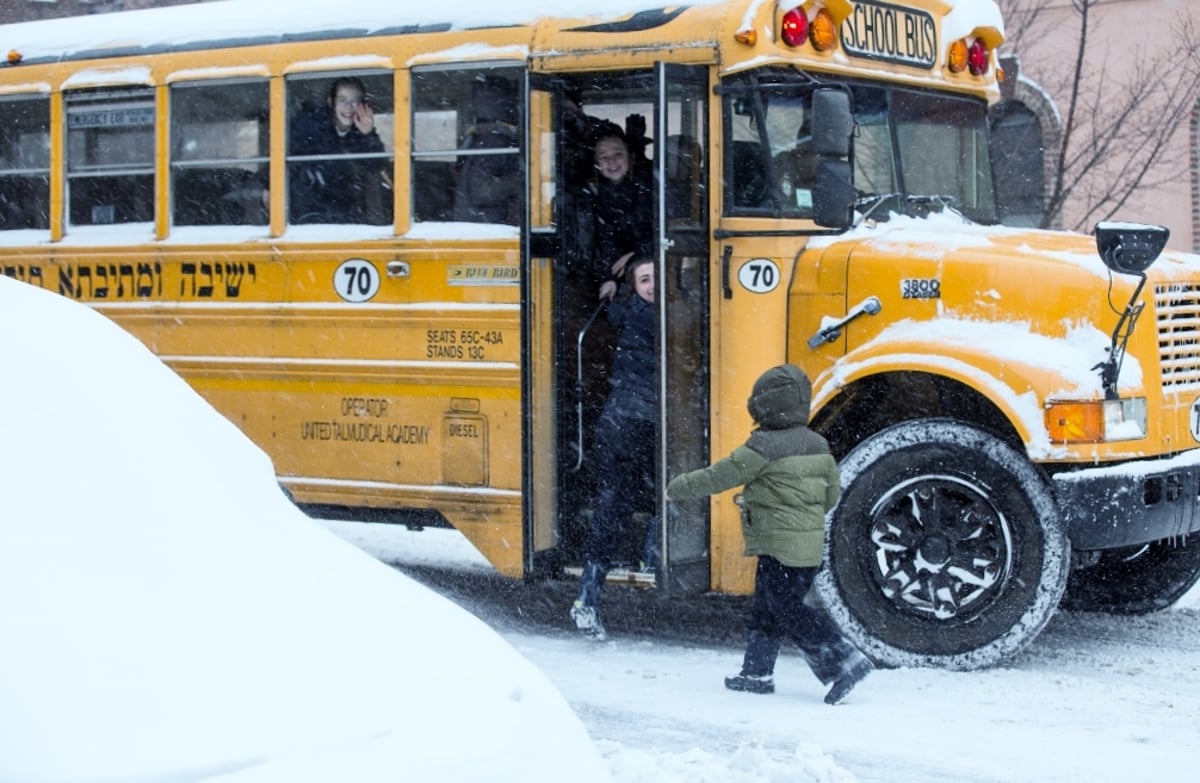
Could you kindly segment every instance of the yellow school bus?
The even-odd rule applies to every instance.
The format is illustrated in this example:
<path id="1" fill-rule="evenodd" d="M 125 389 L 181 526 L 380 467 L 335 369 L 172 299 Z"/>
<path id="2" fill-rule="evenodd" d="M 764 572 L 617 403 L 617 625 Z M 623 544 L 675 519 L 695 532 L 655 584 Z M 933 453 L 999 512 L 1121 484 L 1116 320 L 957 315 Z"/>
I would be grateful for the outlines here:
<path id="1" fill-rule="evenodd" d="M 1168 606 L 1200 578 L 1200 451 L 1200 260 L 1163 250 L 1165 230 L 1121 223 L 1101 224 L 1093 237 L 997 226 L 986 109 L 999 98 L 996 50 L 1005 32 L 992 0 L 737 0 L 667 4 L 603 0 L 564 13 L 557 1 L 483 10 L 357 0 L 351 20 L 339 4 L 243 1 L 233 19 L 200 5 L 0 26 L 0 272 L 89 304 L 128 329 L 272 456 L 282 486 L 305 508 L 385 521 L 454 525 L 506 576 L 570 575 L 591 501 L 590 429 L 604 394 L 611 338 L 577 264 L 589 249 L 579 230 L 577 190 L 591 173 L 578 122 L 645 123 L 638 158 L 652 184 L 658 279 L 657 482 L 727 454 L 749 435 L 749 386 L 766 367 L 792 361 L 814 380 L 812 423 L 842 463 L 843 497 L 831 516 L 821 594 L 829 611 L 861 647 L 883 664 L 975 668 L 1023 650 L 1059 606 L 1138 614 Z M 662 559 L 652 586 L 662 594 L 747 592 L 753 583 L 733 493 L 668 509 L 651 486 L 647 512 L 660 528 Z M 315 149 L 296 142 L 296 129 L 344 99 L 366 144 Z M 314 204 L 312 189 L 340 183 Z"/>

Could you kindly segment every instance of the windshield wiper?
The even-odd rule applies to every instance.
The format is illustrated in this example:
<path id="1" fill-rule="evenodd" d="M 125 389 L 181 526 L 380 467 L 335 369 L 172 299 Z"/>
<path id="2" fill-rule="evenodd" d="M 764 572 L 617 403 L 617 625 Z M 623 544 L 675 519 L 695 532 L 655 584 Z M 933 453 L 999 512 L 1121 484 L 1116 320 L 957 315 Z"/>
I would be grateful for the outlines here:
<path id="1" fill-rule="evenodd" d="M 865 194 L 853 202 L 854 211 L 860 214 L 859 223 L 871 219 L 875 212 L 885 205 L 902 215 L 912 217 L 924 217 L 936 211 L 940 212 L 949 211 L 957 215 L 966 223 L 974 222 L 956 207 L 956 199 L 952 196 L 938 194 L 928 195 L 907 194 L 898 192 L 876 194 Z"/>

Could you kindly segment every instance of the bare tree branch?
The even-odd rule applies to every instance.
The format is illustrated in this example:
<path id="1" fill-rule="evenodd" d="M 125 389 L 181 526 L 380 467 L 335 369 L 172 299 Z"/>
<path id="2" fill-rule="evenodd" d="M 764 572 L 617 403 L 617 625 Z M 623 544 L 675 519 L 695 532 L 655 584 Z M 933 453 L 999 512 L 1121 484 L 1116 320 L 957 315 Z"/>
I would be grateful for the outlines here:
<path id="1" fill-rule="evenodd" d="M 1055 70 L 1062 57 L 1023 56 L 1022 65 L 1025 75 L 1044 87 L 1057 103 L 1065 108 L 1054 168 L 1046 182 L 1043 227 L 1068 218 L 1071 228 L 1086 230 L 1094 221 L 1112 218 L 1142 193 L 1173 181 L 1185 163 L 1186 150 L 1171 141 L 1187 126 L 1192 108 L 1200 97 L 1200 39 L 1192 19 L 1182 12 L 1171 28 L 1171 41 L 1157 51 L 1143 52 L 1123 74 L 1114 73 L 1106 54 L 1089 51 L 1090 33 L 1103 9 L 1100 0 L 1070 0 L 1078 22 L 1071 68 L 1066 74 Z M 1046 43 L 1046 38 L 1025 37 L 1026 31 L 1045 31 L 1045 24 L 1037 21 L 1048 9 L 1043 0 L 998 0 L 1011 35 L 1004 47 L 1020 56 L 1022 48 Z"/>

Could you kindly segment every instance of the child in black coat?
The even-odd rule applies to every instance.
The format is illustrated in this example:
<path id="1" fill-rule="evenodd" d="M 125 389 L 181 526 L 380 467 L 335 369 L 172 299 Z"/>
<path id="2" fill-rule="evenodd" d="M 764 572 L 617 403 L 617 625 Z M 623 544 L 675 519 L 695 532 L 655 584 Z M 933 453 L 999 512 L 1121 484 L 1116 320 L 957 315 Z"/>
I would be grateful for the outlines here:
<path id="1" fill-rule="evenodd" d="M 655 270 L 652 258 L 639 257 L 627 264 L 626 277 L 630 291 L 616 296 L 608 306 L 608 318 L 619 335 L 609 378 L 610 391 L 594 432 L 594 447 L 597 463 L 597 490 L 591 520 L 584 543 L 584 564 L 580 593 L 570 612 L 576 627 L 588 637 L 599 640 L 607 638 L 599 613 L 600 591 L 638 497 L 654 495 L 643 490 L 646 477 L 653 476 L 657 410 L 656 371 L 657 309 L 654 304 Z"/>

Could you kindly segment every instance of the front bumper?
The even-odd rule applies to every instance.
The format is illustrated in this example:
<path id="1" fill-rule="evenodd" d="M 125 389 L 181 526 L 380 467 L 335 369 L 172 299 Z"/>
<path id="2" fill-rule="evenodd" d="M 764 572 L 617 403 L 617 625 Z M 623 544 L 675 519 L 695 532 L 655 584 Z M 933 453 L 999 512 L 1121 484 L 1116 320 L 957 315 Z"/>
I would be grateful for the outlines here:
<path id="1" fill-rule="evenodd" d="M 1072 547 L 1079 550 L 1106 549 L 1140 545 L 1200 531 L 1200 448 L 1167 458 L 1132 462 L 1055 474 L 1053 484 L 1061 517 L 1067 528 Z"/>

